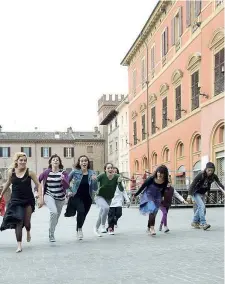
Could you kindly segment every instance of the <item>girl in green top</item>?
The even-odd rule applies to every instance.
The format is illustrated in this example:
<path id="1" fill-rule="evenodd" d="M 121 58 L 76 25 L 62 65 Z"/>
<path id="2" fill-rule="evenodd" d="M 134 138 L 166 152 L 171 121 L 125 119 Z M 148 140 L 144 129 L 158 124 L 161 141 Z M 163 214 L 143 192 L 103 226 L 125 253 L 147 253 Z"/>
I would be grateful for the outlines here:
<path id="1" fill-rule="evenodd" d="M 122 181 L 120 175 L 114 173 L 113 166 L 114 165 L 110 163 L 106 163 L 104 167 L 104 173 L 101 173 L 97 178 L 97 179 L 99 183 L 99 188 L 96 197 L 95 201 L 97 206 L 100 207 L 100 210 L 98 219 L 96 225 L 94 229 L 95 234 L 99 237 L 102 237 L 101 233 L 106 233 L 107 232 L 105 226 L 106 221 L 110 206 L 112 198 L 113 198 L 117 187 L 117 185 L 122 192 L 124 189 L 122 183 Z M 101 232 L 99 230 L 100 225 L 102 226 L 101 228 Z"/>

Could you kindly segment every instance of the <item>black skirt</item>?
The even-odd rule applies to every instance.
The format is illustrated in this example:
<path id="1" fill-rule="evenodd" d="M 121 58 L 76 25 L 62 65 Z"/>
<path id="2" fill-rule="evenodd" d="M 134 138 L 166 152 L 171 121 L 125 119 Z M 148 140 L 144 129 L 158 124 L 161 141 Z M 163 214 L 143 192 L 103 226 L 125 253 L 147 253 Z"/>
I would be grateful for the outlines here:
<path id="1" fill-rule="evenodd" d="M 25 213 L 25 209 L 27 206 L 31 206 L 33 213 L 35 210 L 35 199 L 34 198 L 27 200 L 11 199 L 8 205 L 1 225 L 0 230 L 1 231 L 8 229 L 15 229 L 18 223 L 23 222 Z"/>

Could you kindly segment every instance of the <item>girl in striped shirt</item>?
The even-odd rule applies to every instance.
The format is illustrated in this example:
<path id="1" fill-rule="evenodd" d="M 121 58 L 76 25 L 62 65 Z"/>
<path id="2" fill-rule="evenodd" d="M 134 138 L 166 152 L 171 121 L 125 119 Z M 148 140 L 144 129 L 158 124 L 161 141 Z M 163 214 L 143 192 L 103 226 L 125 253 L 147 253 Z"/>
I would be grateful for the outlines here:
<path id="1" fill-rule="evenodd" d="M 50 211 L 50 215 L 49 238 L 49 242 L 55 242 L 55 238 L 54 235 L 57 223 L 59 218 L 61 214 L 62 208 L 65 203 L 65 197 L 66 191 L 69 187 L 69 181 L 67 172 L 63 170 L 61 158 L 56 154 L 49 159 L 49 165 L 48 169 L 43 172 L 39 177 L 39 182 L 43 181 L 44 197 L 45 204 L 46 204 Z"/>

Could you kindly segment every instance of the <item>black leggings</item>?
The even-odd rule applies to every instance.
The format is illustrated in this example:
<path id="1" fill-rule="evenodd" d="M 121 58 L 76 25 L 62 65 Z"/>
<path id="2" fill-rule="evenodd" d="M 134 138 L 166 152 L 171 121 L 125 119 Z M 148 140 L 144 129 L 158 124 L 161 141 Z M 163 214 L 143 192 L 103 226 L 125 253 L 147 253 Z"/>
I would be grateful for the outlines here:
<path id="1" fill-rule="evenodd" d="M 148 224 L 148 228 L 152 227 L 150 226 L 155 226 L 155 221 L 157 213 L 150 213 L 149 216 Z"/>
<path id="2" fill-rule="evenodd" d="M 77 212 L 77 231 L 82 228 L 87 215 L 91 207 L 92 203 L 92 199 L 90 198 L 83 200 L 78 197 L 74 196 L 75 197 L 70 197 L 68 203 L 66 211 L 64 216 L 67 217 L 71 217 L 76 215 Z"/>
<path id="3" fill-rule="evenodd" d="M 20 222 L 16 225 L 15 231 L 17 242 L 22 242 L 22 233 L 23 227 L 24 225 L 28 233 L 31 229 L 31 217 L 33 210 L 32 212 L 32 208 L 31 206 L 27 206 L 25 209 L 24 216 L 24 220 Z"/>
<path id="4" fill-rule="evenodd" d="M 108 227 L 114 229 L 114 226 L 118 224 L 117 223 L 118 219 L 122 216 L 122 207 L 110 207 L 110 209 L 108 215 Z"/>

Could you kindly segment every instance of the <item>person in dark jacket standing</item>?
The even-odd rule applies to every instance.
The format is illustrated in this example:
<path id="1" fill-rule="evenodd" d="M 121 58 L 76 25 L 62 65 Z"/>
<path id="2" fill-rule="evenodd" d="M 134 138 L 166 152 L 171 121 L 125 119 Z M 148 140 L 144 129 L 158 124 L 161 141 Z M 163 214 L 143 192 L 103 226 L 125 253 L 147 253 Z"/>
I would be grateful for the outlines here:
<path id="1" fill-rule="evenodd" d="M 211 188 L 212 182 L 216 182 L 224 194 L 224 187 L 222 183 L 220 182 L 218 177 L 215 173 L 215 166 L 212 162 L 208 162 L 204 171 L 199 173 L 194 179 L 190 186 L 187 201 L 190 202 L 193 197 L 195 203 L 196 203 L 197 208 L 194 214 L 193 222 L 191 223 L 192 227 L 197 228 L 202 228 L 205 230 L 209 229 L 212 226 L 209 224 L 207 224 L 205 217 L 205 194 L 209 192 Z"/>

